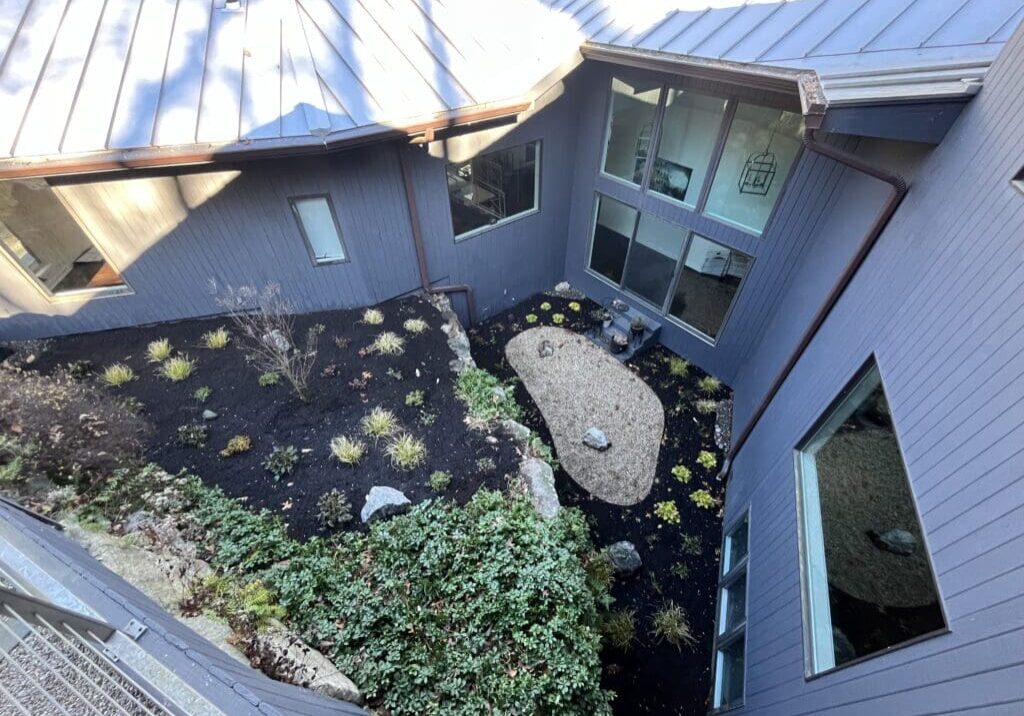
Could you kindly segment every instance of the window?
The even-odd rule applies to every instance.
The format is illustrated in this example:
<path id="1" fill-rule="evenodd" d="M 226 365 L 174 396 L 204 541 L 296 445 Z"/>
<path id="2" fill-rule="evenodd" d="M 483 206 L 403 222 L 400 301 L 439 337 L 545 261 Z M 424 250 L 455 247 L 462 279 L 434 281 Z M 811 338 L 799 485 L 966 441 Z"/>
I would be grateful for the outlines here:
<path id="1" fill-rule="evenodd" d="M 747 565 L 749 520 L 747 513 L 726 533 L 722 551 L 722 562 L 715 635 L 713 697 L 712 705 L 715 710 L 734 707 L 743 703 L 745 674 L 745 643 L 747 588 Z"/>
<path id="2" fill-rule="evenodd" d="M 799 447 L 797 456 L 801 517 L 801 543 L 804 566 L 804 601 L 809 673 L 816 674 L 946 628 L 934 576 L 877 365 L 872 359 L 851 383 Z"/>
<path id="3" fill-rule="evenodd" d="M 672 89 L 667 94 L 665 111 L 656 161 L 650 182 L 650 190 L 679 201 L 689 208 L 695 208 L 709 167 L 726 107 L 725 99 Z"/>
<path id="4" fill-rule="evenodd" d="M 638 185 L 642 182 L 653 137 L 654 121 L 661 91 L 660 86 L 635 86 L 617 78 L 612 80 L 611 93 L 611 104 L 609 110 L 603 172 Z"/>
<path id="5" fill-rule="evenodd" d="M 466 162 L 448 164 L 446 168 L 448 191 L 454 233 L 457 239 L 538 209 L 539 201 L 539 141 L 479 155 Z"/>
<path id="6" fill-rule="evenodd" d="M 675 271 L 681 251 L 685 234 L 681 228 L 659 219 L 649 214 L 643 214 L 640 219 L 635 238 L 629 253 L 622 284 L 626 288 L 659 307 L 663 305 Z"/>
<path id="7" fill-rule="evenodd" d="M 704 211 L 709 216 L 723 220 L 756 233 L 763 230 L 782 191 L 783 186 L 798 154 L 802 124 L 800 115 L 776 109 L 739 102 L 732 121 L 721 158 L 717 167 Z"/>
<path id="8" fill-rule="evenodd" d="M 314 263 L 321 264 L 341 262 L 347 259 L 342 240 L 342 236 L 328 195 L 313 196 L 293 198 L 289 200 L 300 230 Z"/>
<path id="9" fill-rule="evenodd" d="M 591 248 L 591 253 L 589 267 L 594 271 L 616 284 L 620 284 L 630 242 L 636 225 L 638 212 L 625 204 L 605 196 L 599 196 Z"/>
<path id="10" fill-rule="evenodd" d="M 709 338 L 716 339 L 743 280 L 749 270 L 752 260 L 750 256 L 701 236 L 694 234 L 689 245 L 670 308 L 670 314 Z"/>
<path id="11" fill-rule="evenodd" d="M 118 272 L 98 249 L 48 183 L 43 180 L 0 182 L 0 248 L 50 295 L 66 295 L 78 292 L 125 288 L 125 283 Z"/>

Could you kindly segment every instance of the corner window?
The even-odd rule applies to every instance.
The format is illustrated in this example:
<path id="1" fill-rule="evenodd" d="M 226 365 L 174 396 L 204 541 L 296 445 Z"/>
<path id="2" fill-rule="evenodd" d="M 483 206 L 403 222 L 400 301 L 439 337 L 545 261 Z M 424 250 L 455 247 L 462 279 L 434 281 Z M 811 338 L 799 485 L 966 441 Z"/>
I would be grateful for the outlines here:
<path id="1" fill-rule="evenodd" d="M 479 155 L 466 162 L 448 164 L 446 168 L 447 182 L 453 228 L 456 239 L 464 238 L 469 235 L 539 209 L 539 163 L 540 142 L 533 142 Z"/>
<path id="2" fill-rule="evenodd" d="M 119 273 L 99 250 L 46 180 L 33 180 L 0 182 L 0 248 L 49 295 L 64 295 L 108 289 L 123 289 L 126 285 Z"/>
<path id="3" fill-rule="evenodd" d="M 716 339 L 752 262 L 751 256 L 701 236 L 694 234 L 688 247 L 669 311 L 671 315 L 712 340 Z"/>
<path id="4" fill-rule="evenodd" d="M 623 287 L 659 307 L 663 305 L 674 274 L 685 236 L 685 232 L 679 227 L 657 218 L 650 214 L 643 214 L 640 219 L 633 244 L 630 250 L 623 280 Z"/>
<path id="5" fill-rule="evenodd" d="M 675 200 L 692 209 L 696 207 L 709 167 L 720 130 L 726 107 L 725 99 L 672 89 L 668 91 L 665 110 L 657 156 L 650 182 L 650 190 Z"/>
<path id="6" fill-rule="evenodd" d="M 627 254 L 636 224 L 638 212 L 625 204 L 605 196 L 599 196 L 592 240 L 589 268 L 617 285 L 621 282 Z"/>
<path id="7" fill-rule="evenodd" d="M 614 78 L 611 87 L 611 100 L 607 125 L 605 152 L 602 168 L 605 173 L 638 185 L 642 182 L 653 138 L 655 116 L 661 92 L 661 85 L 636 85 Z"/>
<path id="8" fill-rule="evenodd" d="M 746 610 L 747 600 L 747 566 L 749 521 L 747 513 L 737 523 L 726 532 L 722 550 L 722 561 L 715 635 L 714 661 L 713 665 L 714 673 L 712 704 L 714 710 L 731 708 L 742 704 L 744 698 Z"/>
<path id="9" fill-rule="evenodd" d="M 804 572 L 804 601 L 809 673 L 813 675 L 886 650 L 922 636 L 946 629 L 935 579 L 877 364 L 872 359 L 859 373 L 799 447 L 797 457 L 801 515 L 801 543 Z"/>
<path id="10" fill-rule="evenodd" d="M 340 230 L 328 195 L 314 195 L 316 196 L 298 197 L 289 199 L 296 220 L 311 257 L 315 264 L 322 264 L 340 262 L 347 260 Z"/>

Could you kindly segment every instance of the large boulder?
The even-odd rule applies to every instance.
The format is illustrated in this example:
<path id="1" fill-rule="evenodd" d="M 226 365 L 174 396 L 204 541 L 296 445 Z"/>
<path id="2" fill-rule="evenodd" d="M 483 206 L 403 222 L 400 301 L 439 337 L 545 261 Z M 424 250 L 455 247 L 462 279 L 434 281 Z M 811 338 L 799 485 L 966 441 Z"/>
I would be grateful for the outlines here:
<path id="1" fill-rule="evenodd" d="M 611 545 L 608 550 L 609 559 L 614 572 L 618 576 L 630 576 L 639 571 L 642 566 L 642 561 L 634 544 L 628 541 L 620 541 Z"/>
<path id="2" fill-rule="evenodd" d="M 360 514 L 361 520 L 366 524 L 376 520 L 383 519 L 408 512 L 412 505 L 411 501 L 400 491 L 394 488 L 386 486 L 373 486 L 367 495 L 365 503 Z"/>
<path id="3" fill-rule="evenodd" d="M 521 479 L 535 509 L 543 518 L 550 519 L 556 517 L 561 507 L 555 486 L 553 471 L 549 464 L 538 458 L 528 458 L 521 463 L 519 473 Z"/>

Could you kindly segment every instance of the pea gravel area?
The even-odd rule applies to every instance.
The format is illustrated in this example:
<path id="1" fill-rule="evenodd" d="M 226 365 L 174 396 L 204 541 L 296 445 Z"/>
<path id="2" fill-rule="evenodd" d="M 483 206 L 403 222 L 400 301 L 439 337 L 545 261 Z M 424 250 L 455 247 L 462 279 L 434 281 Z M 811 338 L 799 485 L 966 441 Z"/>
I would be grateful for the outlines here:
<path id="1" fill-rule="evenodd" d="M 549 429 L 563 468 L 580 486 L 599 499 L 611 504 L 625 506 L 637 504 L 649 494 L 654 480 L 664 423 L 664 409 L 656 394 L 646 384 L 614 357 L 583 336 L 558 327 L 539 327 L 519 333 L 506 346 L 506 356 L 540 410 Z M 612 446 L 603 452 L 582 444 L 582 437 L 590 427 L 598 427 L 608 438 Z"/>

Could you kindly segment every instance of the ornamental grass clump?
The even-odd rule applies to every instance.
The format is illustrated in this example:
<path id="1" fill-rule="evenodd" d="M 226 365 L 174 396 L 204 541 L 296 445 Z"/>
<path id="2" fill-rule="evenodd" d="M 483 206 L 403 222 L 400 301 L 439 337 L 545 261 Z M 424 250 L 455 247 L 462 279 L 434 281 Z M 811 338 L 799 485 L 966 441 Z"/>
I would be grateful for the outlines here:
<path id="1" fill-rule="evenodd" d="M 432 472 L 428 479 L 428 485 L 433 491 L 438 493 L 443 492 L 451 485 L 452 477 L 449 472 L 441 470 L 437 470 Z"/>
<path id="2" fill-rule="evenodd" d="M 371 325 L 378 325 L 382 324 L 384 320 L 384 316 L 383 312 L 375 308 L 368 308 L 363 312 L 361 320 L 364 324 Z"/>
<path id="3" fill-rule="evenodd" d="M 208 386 L 201 386 L 194 391 L 193 398 L 200 403 L 204 403 L 212 396 L 213 390 Z"/>
<path id="4" fill-rule="evenodd" d="M 407 432 L 393 439 L 387 446 L 385 452 L 390 459 L 393 466 L 402 471 L 410 470 L 423 464 L 426 460 L 427 452 L 425 444 Z"/>
<path id="5" fill-rule="evenodd" d="M 230 332 L 223 326 L 214 330 L 204 333 L 202 337 L 202 343 L 206 348 L 214 350 L 219 350 L 227 347 L 231 339 Z"/>
<path id="6" fill-rule="evenodd" d="M 717 401 L 710 399 L 702 399 L 695 401 L 694 405 L 698 413 L 703 414 L 710 414 L 715 412 L 718 405 Z"/>
<path id="7" fill-rule="evenodd" d="M 366 444 L 361 440 L 342 435 L 332 438 L 330 445 L 330 449 L 332 456 L 344 465 L 355 465 L 359 463 L 365 455 L 366 449 Z"/>
<path id="8" fill-rule="evenodd" d="M 422 390 L 413 390 L 406 394 L 405 399 L 405 405 L 413 407 L 421 407 L 424 403 L 424 394 Z"/>
<path id="9" fill-rule="evenodd" d="M 712 376 L 705 376 L 698 381 L 698 388 L 703 394 L 711 396 L 718 392 L 721 386 L 721 382 L 716 378 Z"/>
<path id="10" fill-rule="evenodd" d="M 673 356 L 669 358 L 668 363 L 669 371 L 672 376 L 679 378 L 683 378 L 688 374 L 689 368 L 689 362 L 684 359 L 677 356 Z"/>
<path id="11" fill-rule="evenodd" d="M 656 643 L 667 643 L 681 650 L 685 646 L 689 647 L 695 644 L 696 640 L 692 632 L 685 610 L 673 601 L 669 600 L 653 614 L 649 634 Z"/>
<path id="12" fill-rule="evenodd" d="M 636 639 L 636 610 L 632 608 L 626 608 L 606 613 L 602 619 L 601 630 L 603 636 L 611 646 L 621 651 L 630 651 Z"/>
<path id="13" fill-rule="evenodd" d="M 429 327 L 428 323 L 423 318 L 415 318 L 407 319 L 403 324 L 403 328 L 408 332 L 414 334 L 420 334 L 426 331 Z"/>
<path id="14" fill-rule="evenodd" d="M 369 350 L 375 353 L 385 355 L 400 355 L 404 353 L 405 339 L 394 332 L 388 331 L 384 331 L 378 335 L 370 345 Z"/>
<path id="15" fill-rule="evenodd" d="M 119 387 L 137 378 L 132 368 L 122 363 L 117 363 L 107 366 L 104 370 L 101 376 L 102 381 L 108 385 L 115 387 Z"/>
<path id="16" fill-rule="evenodd" d="M 201 447 L 205 445 L 209 436 L 209 429 L 205 424 L 199 423 L 191 423 L 177 427 L 176 440 L 179 445 L 194 447 Z"/>
<path id="17" fill-rule="evenodd" d="M 229 440 L 225 448 L 218 452 L 222 458 L 228 458 L 249 451 L 252 445 L 251 438 L 246 435 L 236 435 Z"/>
<path id="18" fill-rule="evenodd" d="M 179 382 L 184 380 L 191 376 L 195 370 L 195 361 L 188 358 L 188 356 L 183 355 L 174 357 L 168 359 L 161 364 L 159 371 L 161 376 L 173 382 Z"/>
<path id="19" fill-rule="evenodd" d="M 146 351 L 147 358 L 149 362 L 158 363 L 162 362 L 167 359 L 172 355 L 173 349 L 170 342 L 166 337 L 149 342 L 147 346 Z"/>
<path id="20" fill-rule="evenodd" d="M 361 427 L 364 434 L 372 438 L 376 441 L 382 438 L 386 438 L 395 434 L 399 428 L 399 423 L 393 412 L 377 405 L 367 414 L 361 420 Z"/>

